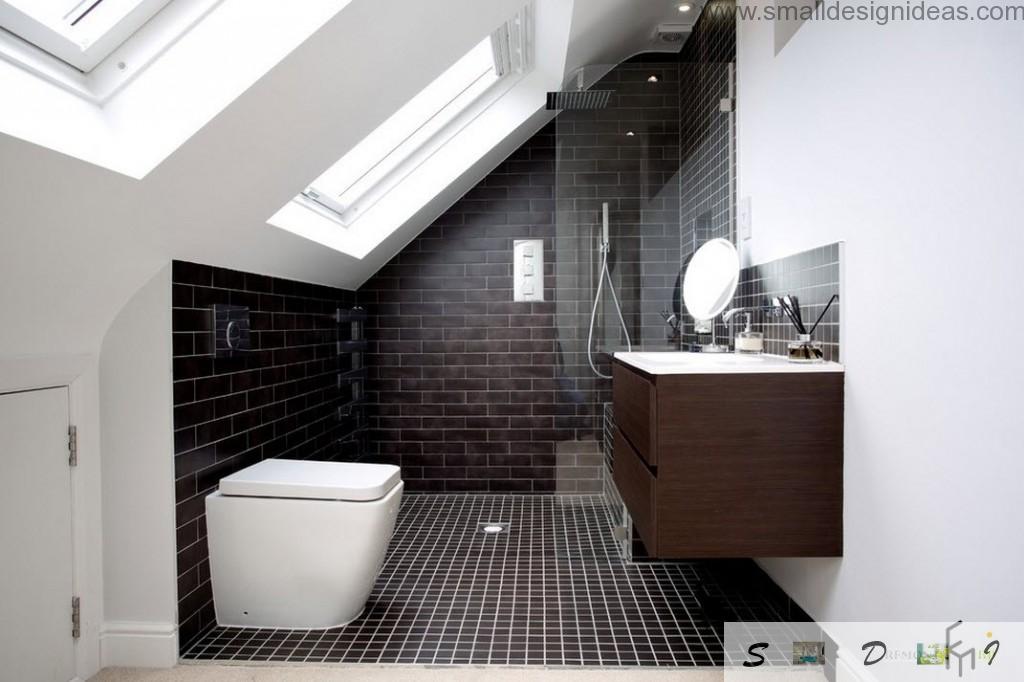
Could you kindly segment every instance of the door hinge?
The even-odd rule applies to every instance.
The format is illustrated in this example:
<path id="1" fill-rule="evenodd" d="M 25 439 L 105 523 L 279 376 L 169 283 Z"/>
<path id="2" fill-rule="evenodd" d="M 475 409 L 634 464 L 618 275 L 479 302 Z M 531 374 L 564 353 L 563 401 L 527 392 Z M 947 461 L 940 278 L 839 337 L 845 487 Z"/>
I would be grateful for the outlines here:
<path id="1" fill-rule="evenodd" d="M 69 466 L 74 467 L 78 465 L 78 460 L 77 427 L 71 424 L 68 428 Z"/>
<path id="2" fill-rule="evenodd" d="M 80 597 L 73 596 L 71 602 L 72 637 L 76 639 L 80 638 L 81 630 L 81 610 Z"/>

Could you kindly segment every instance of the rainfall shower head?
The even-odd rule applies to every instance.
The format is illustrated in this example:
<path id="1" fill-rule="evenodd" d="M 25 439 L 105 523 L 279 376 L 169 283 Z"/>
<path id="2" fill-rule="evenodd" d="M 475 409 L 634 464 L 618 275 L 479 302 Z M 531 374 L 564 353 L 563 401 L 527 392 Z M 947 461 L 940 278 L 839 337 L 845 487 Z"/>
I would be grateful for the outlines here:
<path id="1" fill-rule="evenodd" d="M 602 109 L 608 106 L 610 98 L 614 91 L 610 90 L 584 90 L 584 72 L 587 67 L 582 67 L 575 74 L 576 90 L 551 91 L 547 92 L 546 105 L 546 110 L 591 110 Z"/>
<path id="2" fill-rule="evenodd" d="M 608 105 L 610 98 L 614 91 L 610 90 L 574 90 L 570 91 L 556 91 L 547 93 L 546 110 L 588 110 L 603 109 Z"/>

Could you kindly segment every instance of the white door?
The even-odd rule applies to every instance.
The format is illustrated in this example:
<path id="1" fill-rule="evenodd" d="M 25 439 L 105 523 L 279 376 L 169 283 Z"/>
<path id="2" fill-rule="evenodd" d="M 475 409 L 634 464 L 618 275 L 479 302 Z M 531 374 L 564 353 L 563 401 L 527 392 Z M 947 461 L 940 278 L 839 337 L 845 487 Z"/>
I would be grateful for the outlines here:
<path id="1" fill-rule="evenodd" d="M 68 453 L 68 392 L 65 387 L 0 395 L 0 568 L 0 679 L 30 682 L 66 682 L 75 677 L 74 650 L 71 627 L 72 565 L 71 492 Z"/>

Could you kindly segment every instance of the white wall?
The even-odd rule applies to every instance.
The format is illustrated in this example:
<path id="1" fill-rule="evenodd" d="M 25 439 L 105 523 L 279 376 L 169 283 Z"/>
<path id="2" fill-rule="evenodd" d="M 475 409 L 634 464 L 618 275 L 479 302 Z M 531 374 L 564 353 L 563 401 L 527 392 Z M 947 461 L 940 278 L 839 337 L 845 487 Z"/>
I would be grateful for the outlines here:
<path id="1" fill-rule="evenodd" d="M 771 23 L 740 22 L 738 41 L 738 197 L 752 196 L 753 236 L 744 253 L 754 264 L 822 244 L 846 239 L 842 355 L 846 367 L 845 557 L 841 560 L 764 560 L 765 569 L 817 620 L 876 619 L 1019 619 L 1024 613 L 1024 593 L 1019 582 L 1024 546 L 1020 541 L 1024 471 L 1019 423 L 1024 362 L 1011 343 L 1024 332 L 1018 304 L 1024 240 L 1016 202 L 1024 185 L 1024 86 L 1024 47 L 1019 24 L 926 24 L 806 23 L 776 57 Z"/>
<path id="2" fill-rule="evenodd" d="M 141 288 L 119 313 L 104 338 L 100 358 L 100 382 L 102 477 L 104 620 L 101 635 L 102 665 L 174 665 L 177 655 L 176 579 L 174 542 L 175 522 L 172 426 L 171 270 L 169 264 Z"/>

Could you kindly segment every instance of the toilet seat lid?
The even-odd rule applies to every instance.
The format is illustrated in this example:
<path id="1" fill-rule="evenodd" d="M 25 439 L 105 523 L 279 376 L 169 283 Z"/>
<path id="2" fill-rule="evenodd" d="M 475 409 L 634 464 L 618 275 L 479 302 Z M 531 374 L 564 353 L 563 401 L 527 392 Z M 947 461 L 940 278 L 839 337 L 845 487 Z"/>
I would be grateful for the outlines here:
<path id="1" fill-rule="evenodd" d="M 267 459 L 221 479 L 219 488 L 221 495 L 280 498 L 292 498 L 361 501 L 369 501 L 383 498 L 400 480 L 400 467 L 390 465 L 276 459 Z"/>

